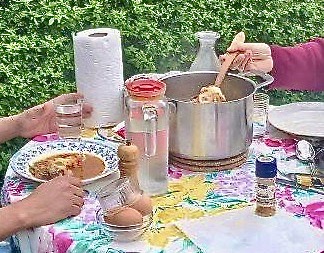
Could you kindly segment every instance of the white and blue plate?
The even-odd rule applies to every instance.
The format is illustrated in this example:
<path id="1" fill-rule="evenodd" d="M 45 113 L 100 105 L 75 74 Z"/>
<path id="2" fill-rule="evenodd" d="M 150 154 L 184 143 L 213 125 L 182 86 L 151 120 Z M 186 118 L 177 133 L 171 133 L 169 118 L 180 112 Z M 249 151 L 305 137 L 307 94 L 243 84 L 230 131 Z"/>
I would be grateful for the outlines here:
<path id="1" fill-rule="evenodd" d="M 44 142 L 32 143 L 34 144 L 29 143 L 25 146 L 20 149 L 10 160 L 9 166 L 18 174 L 27 179 L 39 182 L 45 182 L 47 181 L 34 177 L 29 170 L 29 166 L 31 162 L 37 157 L 45 155 L 49 155 L 57 153 L 66 152 L 83 152 L 93 154 L 100 157 L 104 161 L 105 165 L 105 170 L 99 175 L 95 177 L 83 180 L 82 179 L 82 184 L 85 185 L 97 180 L 117 171 L 118 170 L 118 166 L 117 145 L 113 143 L 105 141 L 85 140 L 57 140 L 53 141 Z"/>

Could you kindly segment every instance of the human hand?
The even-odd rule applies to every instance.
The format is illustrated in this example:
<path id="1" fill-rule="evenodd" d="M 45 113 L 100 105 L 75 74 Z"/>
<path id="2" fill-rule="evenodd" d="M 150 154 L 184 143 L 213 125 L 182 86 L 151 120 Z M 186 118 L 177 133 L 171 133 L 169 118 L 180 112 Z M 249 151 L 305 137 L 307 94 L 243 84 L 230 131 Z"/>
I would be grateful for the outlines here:
<path id="1" fill-rule="evenodd" d="M 15 203 L 16 207 L 20 210 L 24 217 L 20 217 L 24 222 L 26 228 L 34 227 L 51 224 L 70 216 L 74 216 L 79 214 L 84 203 L 83 196 L 84 198 L 84 193 L 81 187 L 81 182 L 79 179 L 69 175 L 60 176 L 38 186 L 31 195 L 21 201 Z"/>
<path id="2" fill-rule="evenodd" d="M 18 122 L 19 132 L 21 137 L 30 138 L 35 137 L 33 136 L 44 134 L 53 133 L 57 131 L 56 118 L 54 107 L 54 101 L 58 100 L 75 98 L 76 99 L 80 99 L 84 97 L 80 94 L 76 93 L 71 93 L 65 94 L 59 96 L 40 105 L 31 108 L 17 115 L 18 117 Z M 88 103 L 83 104 L 82 113 L 83 118 L 87 118 L 91 116 L 92 108 Z"/>
<path id="3" fill-rule="evenodd" d="M 239 42 L 238 43 L 234 43 L 226 50 L 230 53 L 235 52 L 240 52 L 236 57 L 230 67 L 233 70 L 237 69 L 241 72 L 246 72 L 256 70 L 262 71 L 266 73 L 272 70 L 273 66 L 273 60 L 271 56 L 271 50 L 268 44 L 262 43 L 243 43 Z M 220 56 L 220 61 L 223 62 L 225 58 L 225 54 Z"/>

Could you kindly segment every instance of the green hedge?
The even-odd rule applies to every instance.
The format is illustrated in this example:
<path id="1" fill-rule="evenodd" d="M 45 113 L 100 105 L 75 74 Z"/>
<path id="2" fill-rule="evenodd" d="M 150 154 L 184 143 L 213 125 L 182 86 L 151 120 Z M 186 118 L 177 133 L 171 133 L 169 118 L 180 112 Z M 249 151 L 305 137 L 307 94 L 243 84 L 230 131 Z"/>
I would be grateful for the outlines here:
<path id="1" fill-rule="evenodd" d="M 165 1 L 139 0 L 2 0 L 0 4 L 1 17 L 0 22 L 0 116 L 8 115 L 44 101 L 58 94 L 75 90 L 72 33 L 90 28 L 109 27 L 120 29 L 122 36 L 125 78 L 137 73 L 148 72 L 165 72 L 171 70 L 187 70 L 195 56 L 198 45 L 193 33 L 202 30 L 217 30 L 221 35 L 217 48 L 218 54 L 224 51 L 237 31 L 245 30 L 248 41 L 260 41 L 288 45 L 306 41 L 311 38 L 324 35 L 324 8 L 323 1 L 305 0 L 278 0 L 274 1 L 260 0 L 193 0 L 189 1 L 177 0 Z M 3 172 L 9 157 L 21 144 L 21 139 L 2 145 L 0 149 L 0 162 Z M 293 94 L 273 93 L 273 97 L 286 98 L 286 101 L 306 98 L 304 93 Z M 312 96 L 323 98 L 323 94 L 319 93 Z"/>

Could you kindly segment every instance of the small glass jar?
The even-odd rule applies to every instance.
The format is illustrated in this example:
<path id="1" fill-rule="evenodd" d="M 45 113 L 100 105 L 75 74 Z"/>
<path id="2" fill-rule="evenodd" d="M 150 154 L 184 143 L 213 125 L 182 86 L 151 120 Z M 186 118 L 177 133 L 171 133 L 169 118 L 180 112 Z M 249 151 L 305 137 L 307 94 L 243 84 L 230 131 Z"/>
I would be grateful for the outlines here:
<path id="1" fill-rule="evenodd" d="M 143 216 L 135 209 L 131 208 L 133 204 L 140 200 L 142 193 L 135 189 L 127 178 L 120 178 L 100 189 L 96 194 L 100 204 L 101 209 L 97 211 L 96 218 L 98 222 L 104 226 L 107 226 L 111 235 L 115 241 L 119 241 L 128 242 L 136 240 L 147 230 L 152 223 L 153 220 L 152 213 Z M 130 223 L 135 218 L 139 218 L 143 220 L 138 223 Z M 120 222 L 129 224 L 122 225 L 118 224 Z M 115 222 L 119 221 L 116 223 L 109 223 L 113 221 Z M 137 216 L 131 216 L 132 214 Z"/>
<path id="2" fill-rule="evenodd" d="M 190 71 L 219 71 L 220 67 L 220 62 L 216 54 L 215 49 L 215 45 L 217 38 L 218 40 L 220 36 L 217 32 L 209 31 L 202 31 L 195 34 L 199 41 L 200 45 L 199 44 L 199 49 L 195 59 L 190 68 Z"/>
<path id="3" fill-rule="evenodd" d="M 167 192 L 167 186 L 168 182 L 167 178 L 168 164 L 168 145 L 169 123 L 169 112 L 168 103 L 164 95 L 166 87 L 164 83 L 160 81 L 141 77 L 137 79 L 130 79 L 126 81 L 125 108 L 125 113 L 126 117 L 125 121 L 126 137 L 128 139 L 139 148 L 140 155 L 139 160 L 138 179 L 141 190 L 148 195 L 159 195 Z"/>
<path id="4" fill-rule="evenodd" d="M 256 206 L 255 213 L 260 216 L 265 217 L 273 216 L 276 212 L 276 199 L 275 195 L 276 189 L 276 183 L 277 167 L 276 160 L 273 156 L 267 155 L 260 155 L 256 160 L 256 168 L 255 172 L 256 176 Z"/>
<path id="5" fill-rule="evenodd" d="M 106 186 L 102 188 L 96 193 L 104 215 L 111 212 L 112 213 L 117 212 L 124 207 L 129 205 L 137 201 L 139 195 L 140 197 L 140 192 L 135 189 L 127 178 L 121 178 L 114 181 Z"/>

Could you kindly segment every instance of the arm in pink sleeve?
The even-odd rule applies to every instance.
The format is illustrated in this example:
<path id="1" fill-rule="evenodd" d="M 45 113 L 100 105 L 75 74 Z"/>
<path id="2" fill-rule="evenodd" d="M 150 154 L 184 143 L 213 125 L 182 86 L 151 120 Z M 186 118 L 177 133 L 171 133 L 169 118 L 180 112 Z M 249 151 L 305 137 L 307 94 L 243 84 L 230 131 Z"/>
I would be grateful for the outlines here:
<path id="1" fill-rule="evenodd" d="M 291 47 L 281 47 L 276 45 L 270 46 L 274 65 L 271 73 L 275 79 L 274 83 L 269 88 L 275 88 L 291 90 L 301 90 L 324 91 L 324 38 L 319 38 L 313 41 Z"/>

